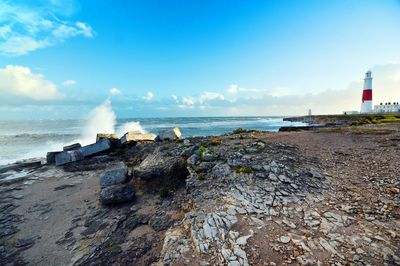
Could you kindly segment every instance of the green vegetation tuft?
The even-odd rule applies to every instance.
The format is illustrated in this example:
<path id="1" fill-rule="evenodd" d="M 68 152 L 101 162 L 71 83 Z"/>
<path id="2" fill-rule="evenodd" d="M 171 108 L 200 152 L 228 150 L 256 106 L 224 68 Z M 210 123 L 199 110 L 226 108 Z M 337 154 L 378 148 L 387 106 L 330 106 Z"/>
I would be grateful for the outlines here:
<path id="1" fill-rule="evenodd" d="M 125 150 L 121 148 L 116 148 L 115 151 L 116 155 L 119 155 L 120 156 L 125 154 Z"/>
<path id="2" fill-rule="evenodd" d="M 198 180 L 202 181 L 205 180 L 206 180 L 206 176 L 204 175 L 198 175 Z"/>
<path id="3" fill-rule="evenodd" d="M 162 198 L 170 196 L 171 192 L 170 193 L 169 189 L 165 188 L 161 188 L 163 189 L 160 189 L 159 194 L 161 198 L 162 196 Z"/>
<path id="4" fill-rule="evenodd" d="M 203 146 L 205 145 L 200 145 L 199 149 L 200 153 L 200 160 L 203 161 L 204 161 L 204 155 L 207 151 L 207 147 Z"/>
<path id="5" fill-rule="evenodd" d="M 232 132 L 235 134 L 245 133 L 246 131 L 246 130 L 242 128 L 238 128 Z"/>
<path id="6" fill-rule="evenodd" d="M 253 171 L 251 168 L 247 167 L 238 167 L 236 170 L 237 173 L 252 173 Z"/>
<path id="7" fill-rule="evenodd" d="M 119 245 L 113 244 L 115 245 L 112 245 L 106 248 L 107 252 L 112 252 L 110 253 L 119 252 L 121 251 L 121 247 Z"/>

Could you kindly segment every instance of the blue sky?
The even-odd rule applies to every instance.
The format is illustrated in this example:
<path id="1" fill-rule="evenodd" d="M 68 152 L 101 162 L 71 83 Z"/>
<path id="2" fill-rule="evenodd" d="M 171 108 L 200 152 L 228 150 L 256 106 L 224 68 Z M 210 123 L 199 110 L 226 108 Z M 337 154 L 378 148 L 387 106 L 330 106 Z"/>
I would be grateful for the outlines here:
<path id="1" fill-rule="evenodd" d="M 26 0 L 0 0 L 0 119 L 35 118 L 80 118 L 109 97 L 118 117 L 251 115 L 286 115 L 305 114 L 310 107 L 315 113 L 332 113 L 359 109 L 363 75 L 369 69 L 373 70 L 376 101 L 400 101 L 400 1 L 365 0 L 321 1 L 178 1 Z"/>

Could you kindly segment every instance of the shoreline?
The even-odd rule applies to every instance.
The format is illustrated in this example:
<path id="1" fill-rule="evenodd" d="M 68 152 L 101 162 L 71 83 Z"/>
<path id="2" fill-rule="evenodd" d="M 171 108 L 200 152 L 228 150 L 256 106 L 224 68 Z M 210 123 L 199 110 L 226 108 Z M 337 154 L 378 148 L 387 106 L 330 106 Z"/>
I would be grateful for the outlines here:
<path id="1" fill-rule="evenodd" d="M 92 265 L 97 264 L 174 265 L 208 263 L 213 264 L 262 265 L 263 261 L 279 264 L 354 263 L 387 264 L 400 262 L 398 241 L 400 220 L 399 167 L 394 159 L 400 152 L 400 123 L 337 127 L 297 132 L 279 132 L 239 131 L 218 136 L 188 138 L 183 141 L 148 142 L 117 149 L 62 166 L 33 164 L 22 169 L 27 174 L 13 183 L 0 185 L 0 215 L 1 227 L 0 262 L 5 265 L 9 263 Z M 99 203 L 100 188 L 99 179 L 107 169 L 119 168 L 121 161 L 128 167 L 129 186 L 134 187 L 135 198 L 122 204 L 104 205 Z"/>

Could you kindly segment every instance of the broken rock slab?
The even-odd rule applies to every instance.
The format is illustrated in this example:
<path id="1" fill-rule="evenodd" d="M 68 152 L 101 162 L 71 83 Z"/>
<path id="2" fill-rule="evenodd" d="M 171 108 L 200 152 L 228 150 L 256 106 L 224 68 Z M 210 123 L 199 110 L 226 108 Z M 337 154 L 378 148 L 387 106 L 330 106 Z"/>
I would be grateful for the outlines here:
<path id="1" fill-rule="evenodd" d="M 157 139 L 161 141 L 170 140 L 180 139 L 181 138 L 181 134 L 180 129 L 176 127 L 176 128 L 160 131 L 158 136 Z"/>
<path id="2" fill-rule="evenodd" d="M 63 147 L 63 151 L 67 151 L 76 150 L 82 147 L 80 143 L 76 143 L 66 146 Z"/>
<path id="3" fill-rule="evenodd" d="M 102 204 L 104 205 L 108 205 L 121 203 L 133 200 L 135 196 L 135 188 L 133 184 L 118 184 L 120 185 L 115 185 L 109 186 L 101 190 L 99 199 Z"/>
<path id="4" fill-rule="evenodd" d="M 68 151 L 60 152 L 55 155 L 55 163 L 57 166 L 66 164 L 68 163 L 77 161 L 82 160 L 84 159 L 84 155 L 82 151 L 80 150 L 75 150 L 71 151 Z"/>
<path id="5" fill-rule="evenodd" d="M 88 145 L 81 148 L 80 149 L 84 157 L 90 156 L 96 154 L 110 149 L 111 148 L 111 144 L 110 140 L 106 139 L 102 140 L 93 144 Z"/>
<path id="6" fill-rule="evenodd" d="M 100 177 L 100 187 L 103 188 L 113 185 L 115 185 L 125 183 L 128 181 L 128 175 L 127 177 L 128 171 L 128 167 L 122 162 L 119 164 L 111 169 L 109 169 L 102 173 Z"/>
<path id="7" fill-rule="evenodd" d="M 153 141 L 156 139 L 156 135 L 154 134 L 148 133 L 144 134 L 139 132 L 134 131 L 126 133 L 120 140 L 120 143 L 123 144 L 135 143 L 141 141 Z"/>

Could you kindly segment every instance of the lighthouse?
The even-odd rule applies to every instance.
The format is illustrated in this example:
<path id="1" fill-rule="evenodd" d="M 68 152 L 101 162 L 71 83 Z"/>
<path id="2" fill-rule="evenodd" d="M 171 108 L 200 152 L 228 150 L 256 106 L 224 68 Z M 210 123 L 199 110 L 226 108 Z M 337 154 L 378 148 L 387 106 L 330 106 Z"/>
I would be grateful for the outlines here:
<path id="1" fill-rule="evenodd" d="M 371 71 L 367 71 L 365 75 L 363 91 L 362 97 L 361 112 L 362 113 L 371 113 L 372 111 L 372 75 Z"/>

